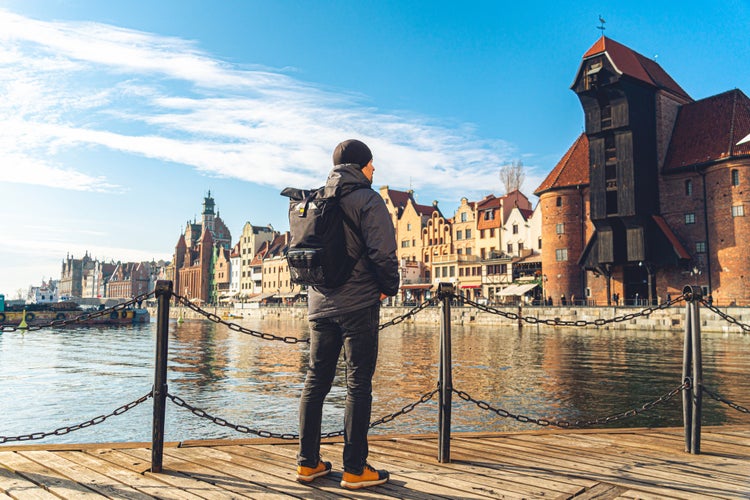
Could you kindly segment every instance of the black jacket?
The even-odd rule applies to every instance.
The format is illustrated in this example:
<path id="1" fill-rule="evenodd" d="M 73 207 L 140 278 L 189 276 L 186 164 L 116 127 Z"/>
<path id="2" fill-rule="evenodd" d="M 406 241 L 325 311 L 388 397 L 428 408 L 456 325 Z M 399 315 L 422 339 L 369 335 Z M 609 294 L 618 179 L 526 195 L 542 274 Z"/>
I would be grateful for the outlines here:
<path id="1" fill-rule="evenodd" d="M 374 305 L 379 302 L 381 293 L 392 296 L 397 293 L 399 285 L 398 262 L 396 254 L 395 230 L 383 198 L 371 188 L 371 183 L 356 164 L 343 164 L 334 166 L 329 175 L 325 187 L 325 195 L 329 196 L 347 194 L 339 201 L 345 213 L 359 229 L 359 235 L 345 225 L 347 236 L 347 251 L 352 257 L 360 256 L 348 281 L 341 286 L 333 289 L 322 287 L 311 287 L 308 292 L 308 319 L 314 319 L 339 315 Z"/>

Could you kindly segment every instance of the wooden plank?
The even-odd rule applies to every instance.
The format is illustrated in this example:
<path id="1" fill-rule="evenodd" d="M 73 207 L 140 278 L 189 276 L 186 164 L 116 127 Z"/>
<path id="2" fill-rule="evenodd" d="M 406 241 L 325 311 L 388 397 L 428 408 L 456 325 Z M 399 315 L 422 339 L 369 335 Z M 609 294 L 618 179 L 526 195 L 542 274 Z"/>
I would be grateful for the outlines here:
<path id="1" fill-rule="evenodd" d="M 620 473 L 611 475 L 610 482 L 627 486 L 649 482 L 657 485 L 664 484 L 682 484 L 681 490 L 706 494 L 716 490 L 737 491 L 736 482 L 719 479 L 713 475 L 710 479 L 701 474 L 692 474 L 677 467 L 686 465 L 676 461 L 673 453 L 655 458 L 634 454 L 617 447 L 611 447 L 607 450 L 587 450 L 583 453 L 577 452 L 578 448 L 575 444 L 568 447 L 560 446 L 554 442 L 555 436 L 544 436 L 532 443 L 524 437 L 518 436 L 511 438 L 506 444 L 513 443 L 528 452 L 563 460 L 572 455 L 576 457 L 576 465 L 584 470 L 594 471 L 603 466 Z M 734 494 L 730 498 L 745 498 L 740 495 Z"/>
<path id="2" fill-rule="evenodd" d="M 720 487 L 743 492 L 750 488 L 746 474 L 733 474 L 731 470 L 719 471 L 716 467 L 717 460 L 713 457 L 698 455 L 693 455 L 691 463 L 678 462 L 675 457 L 686 454 L 670 452 L 662 454 L 654 453 L 635 453 L 614 444 L 608 444 L 606 448 L 600 446 L 593 448 L 586 449 L 584 456 L 588 459 L 601 461 L 612 460 L 621 467 L 639 467 L 644 476 L 653 476 L 661 480 L 671 476 L 679 481 L 678 475 L 682 475 L 686 478 L 693 475 L 693 484 L 715 488 Z M 554 450 L 564 454 L 573 453 L 582 448 L 582 439 L 574 439 L 570 436 L 560 435 L 550 435 L 537 438 L 530 443 L 528 437 L 517 436 L 511 439 L 525 443 L 529 446 L 547 452 Z M 612 450 L 617 450 L 616 455 L 612 456 Z M 587 437 L 589 445 L 593 439 Z M 747 470 L 746 465 L 742 465 L 742 469 Z M 734 465 L 740 465 L 735 459 Z M 710 476 L 710 480 L 704 478 Z M 541 442 L 543 447 L 539 448 Z"/>
<path id="3" fill-rule="evenodd" d="M 621 493 L 628 490 L 626 488 L 606 483 L 600 483 L 585 492 L 575 497 L 575 500 L 613 500 L 619 497 Z"/>
<path id="4" fill-rule="evenodd" d="M 387 463 L 386 469 L 392 474 L 391 480 L 397 480 L 403 475 L 424 481 L 425 478 L 413 474 L 433 474 L 447 477 L 449 484 L 442 485 L 457 488 L 459 497 L 462 491 L 494 497 L 508 498 L 523 497 L 535 497 L 556 498 L 561 491 L 552 487 L 544 488 L 534 484 L 529 485 L 518 481 L 513 481 L 491 469 L 450 464 L 437 464 L 435 458 L 401 449 L 393 440 L 378 440 L 369 443 L 370 456 L 380 462 Z M 252 447 L 282 455 L 293 463 L 296 456 L 296 449 L 269 445 Z M 325 449 L 334 449 L 336 454 L 340 456 L 342 451 L 342 445 L 325 446 Z M 572 493 L 584 490 L 579 487 L 572 487 Z M 434 478 L 426 479 L 434 484 L 440 483 Z M 565 485 L 570 492 L 571 485 Z M 555 486 L 563 486 L 560 482 Z"/>
<path id="5" fill-rule="evenodd" d="M 591 486 L 594 482 L 584 481 L 585 485 L 580 481 L 575 480 L 567 482 L 562 477 L 562 480 L 554 480 L 538 477 L 538 476 L 515 470 L 511 472 L 503 469 L 501 464 L 494 464 L 486 462 L 480 466 L 469 463 L 464 463 L 460 461 L 453 460 L 448 463 L 440 464 L 440 467 L 454 468 L 472 474 L 490 474 L 495 478 L 501 478 L 556 492 L 568 493 L 572 495 L 582 492 L 586 486 Z M 409 452 L 402 450 L 407 446 L 397 442 L 391 443 L 387 442 L 383 444 L 379 443 L 374 446 L 396 456 L 409 456 Z M 411 446 L 407 448 L 414 450 Z"/>
<path id="6" fill-rule="evenodd" d="M 150 465 L 151 450 L 135 449 L 117 451 L 99 450 L 93 450 L 89 453 L 95 453 L 102 458 L 125 468 L 136 471 L 140 470 L 147 477 L 165 484 L 171 488 L 181 490 L 195 496 L 202 498 L 220 499 L 225 498 L 235 498 L 231 494 L 213 485 L 202 482 L 178 472 L 171 471 L 165 466 L 165 472 L 159 474 L 150 472 L 151 464 Z"/>
<path id="7" fill-rule="evenodd" d="M 423 461 L 421 457 L 413 456 L 408 459 L 400 459 L 393 454 L 389 450 L 385 453 L 379 453 L 376 448 L 386 442 L 381 440 L 370 444 L 370 457 L 375 461 L 389 464 L 385 467 L 391 474 L 390 482 L 398 481 L 405 477 L 441 486 L 448 486 L 455 490 L 454 494 L 466 498 L 475 498 L 471 495 L 478 495 L 478 498 L 523 498 L 532 495 L 533 488 L 527 487 L 504 488 L 501 480 L 495 480 L 487 476 L 467 474 L 460 474 L 453 468 L 435 466 L 434 462 Z M 296 449 L 273 446 L 262 448 L 269 453 L 277 453 L 282 457 L 294 464 Z M 343 448 L 342 444 L 324 446 L 324 449 L 333 449 L 337 456 L 341 455 Z M 536 495 L 551 495 L 556 493 L 550 490 L 536 489 Z M 261 449 L 258 445 L 253 449 Z"/>
<path id="8" fill-rule="evenodd" d="M 14 452 L 0 452 L 0 464 L 6 468 L 13 471 L 18 475 L 61 498 L 102 499 L 101 495 L 87 488 L 76 481 L 62 475 L 56 471 L 44 465 L 42 465 L 19 454 Z"/>
<path id="9" fill-rule="evenodd" d="M 19 500 L 46 500 L 59 499 L 56 496 L 43 489 L 38 485 L 22 477 L 7 469 L 0 467 L 0 493 L 4 493 L 12 498 Z"/>
<path id="10" fill-rule="evenodd" d="M 106 460 L 104 455 L 100 455 L 77 451 L 57 452 L 61 457 L 81 465 L 100 472 L 114 479 L 130 486 L 147 495 L 159 498 L 181 500 L 194 500 L 202 498 L 189 492 L 173 488 L 167 484 L 135 470 L 122 466 L 118 463 Z"/>
<path id="11" fill-rule="evenodd" d="M 97 472 L 63 458 L 53 452 L 41 451 L 26 451 L 19 454 L 38 463 L 42 463 L 63 475 L 70 478 L 96 492 L 108 497 L 136 500 L 147 500 L 152 498 L 119 481 L 114 480 L 103 473 Z"/>
<path id="12" fill-rule="evenodd" d="M 315 498 L 324 499 L 333 497 L 350 498 L 355 495 L 340 487 L 339 483 L 341 479 L 340 474 L 333 472 L 326 476 L 317 479 L 309 484 L 301 484 L 296 481 L 296 468 L 294 464 L 282 463 L 273 455 L 245 446 L 223 447 L 219 449 L 210 449 L 202 448 L 173 450 L 173 454 L 187 457 L 200 463 L 215 464 L 223 470 L 227 470 L 232 466 L 237 467 L 237 473 L 246 476 L 255 477 L 257 481 L 261 481 L 268 487 L 302 498 Z M 370 489 L 366 495 L 370 498 L 389 498 L 375 489 Z"/>
<path id="13" fill-rule="evenodd" d="M 453 441 L 453 448 L 468 448 L 469 453 L 480 453 L 488 460 L 496 459 L 500 461 L 528 467 L 532 470 L 547 469 L 553 474 L 558 474 L 585 478 L 594 476 L 600 480 L 609 482 L 627 487 L 631 489 L 642 489 L 647 492 L 660 493 L 687 499 L 705 499 L 705 492 L 682 491 L 678 492 L 659 486 L 661 484 L 657 479 L 636 475 L 632 469 L 625 470 L 610 462 L 604 463 L 594 460 L 585 459 L 578 453 L 572 453 L 566 457 L 551 453 L 534 451 L 512 443 L 503 443 L 499 445 L 493 439 L 491 444 L 463 443 L 461 439 Z"/>

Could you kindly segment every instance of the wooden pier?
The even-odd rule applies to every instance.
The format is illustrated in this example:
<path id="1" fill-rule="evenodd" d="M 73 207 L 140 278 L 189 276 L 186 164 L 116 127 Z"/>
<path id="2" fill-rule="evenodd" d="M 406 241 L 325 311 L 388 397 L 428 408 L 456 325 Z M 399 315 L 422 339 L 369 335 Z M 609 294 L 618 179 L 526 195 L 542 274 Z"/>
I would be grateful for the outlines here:
<path id="1" fill-rule="evenodd" d="M 682 428 L 583 430 L 551 430 L 505 433 L 454 433 L 451 442 L 451 463 L 437 463 L 437 436 L 414 435 L 370 436 L 370 463 L 392 472 L 389 484 L 358 491 L 341 489 L 341 439 L 326 440 L 322 450 L 323 458 L 333 462 L 334 472 L 306 486 L 294 481 L 296 442 L 267 439 L 224 440 L 165 443 L 162 474 L 149 473 L 151 456 L 150 443 L 117 443 L 89 445 L 33 445 L 0 447 L 0 492 L 17 499 L 156 498 L 174 499 L 285 498 L 437 498 L 460 499 L 506 498 L 603 499 L 750 499 L 750 426 L 703 427 L 700 455 L 685 454 Z"/>

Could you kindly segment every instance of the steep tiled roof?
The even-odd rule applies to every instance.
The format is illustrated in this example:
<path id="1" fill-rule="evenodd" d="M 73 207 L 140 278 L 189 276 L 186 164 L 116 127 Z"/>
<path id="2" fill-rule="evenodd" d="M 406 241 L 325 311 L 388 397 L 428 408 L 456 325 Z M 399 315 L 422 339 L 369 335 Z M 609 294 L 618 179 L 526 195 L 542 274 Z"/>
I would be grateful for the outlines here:
<path id="1" fill-rule="evenodd" d="M 621 73 L 649 84 L 661 89 L 669 91 L 688 100 L 692 100 L 686 92 L 654 61 L 611 39 L 602 36 L 583 56 L 583 60 L 606 52 L 617 69 Z"/>
<path id="2" fill-rule="evenodd" d="M 414 203 L 414 208 L 417 213 L 422 216 L 431 216 L 434 211 L 440 213 L 437 207 L 433 205 L 421 205 Z"/>
<path id="3" fill-rule="evenodd" d="M 750 99 L 741 91 L 737 89 L 684 105 L 679 111 L 668 150 L 663 171 L 671 170 L 703 163 L 726 159 L 730 157 L 750 154 L 750 142 L 738 143 L 750 133 Z"/>
<path id="4" fill-rule="evenodd" d="M 585 133 L 582 133 L 534 193 L 538 196 L 549 190 L 575 186 L 588 185 L 589 181 L 589 145 L 588 138 Z"/>
<path id="5" fill-rule="evenodd" d="M 405 207 L 408 201 L 412 196 L 411 192 L 400 191 L 391 189 L 388 189 L 387 192 L 392 202 L 395 207 Z"/>

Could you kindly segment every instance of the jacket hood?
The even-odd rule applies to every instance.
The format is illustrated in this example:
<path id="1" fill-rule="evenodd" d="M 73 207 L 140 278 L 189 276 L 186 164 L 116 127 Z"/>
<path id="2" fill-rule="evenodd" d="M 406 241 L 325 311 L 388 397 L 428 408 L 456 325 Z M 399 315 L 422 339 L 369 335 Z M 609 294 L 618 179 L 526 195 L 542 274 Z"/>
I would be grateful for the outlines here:
<path id="1" fill-rule="evenodd" d="M 355 189 L 371 187 L 372 182 L 363 174 L 359 164 L 340 164 L 333 167 L 326 181 L 324 192 L 324 196 L 328 197 L 339 196 L 347 193 Z"/>

